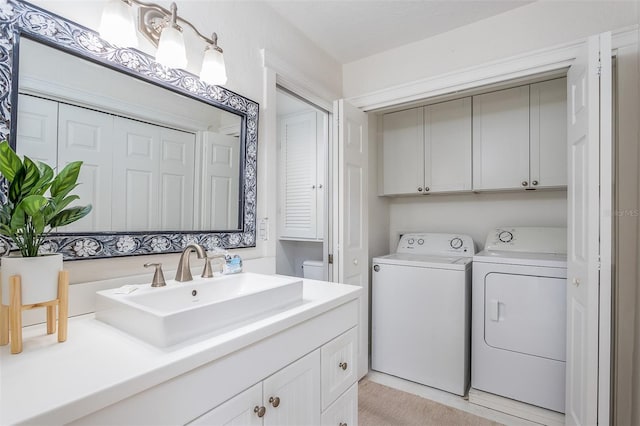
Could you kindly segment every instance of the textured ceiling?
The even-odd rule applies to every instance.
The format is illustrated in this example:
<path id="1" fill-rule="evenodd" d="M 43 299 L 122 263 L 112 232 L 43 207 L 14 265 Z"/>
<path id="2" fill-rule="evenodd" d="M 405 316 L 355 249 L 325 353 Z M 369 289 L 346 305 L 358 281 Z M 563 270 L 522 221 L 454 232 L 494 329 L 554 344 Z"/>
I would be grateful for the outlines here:
<path id="1" fill-rule="evenodd" d="M 317 45 L 342 64 L 350 62 L 415 41 L 430 37 L 510 10 L 531 3 L 531 0 L 501 0 L 493 1 L 477 0 L 473 1 L 463 0 L 264 0 L 279 14 L 296 27 Z"/>

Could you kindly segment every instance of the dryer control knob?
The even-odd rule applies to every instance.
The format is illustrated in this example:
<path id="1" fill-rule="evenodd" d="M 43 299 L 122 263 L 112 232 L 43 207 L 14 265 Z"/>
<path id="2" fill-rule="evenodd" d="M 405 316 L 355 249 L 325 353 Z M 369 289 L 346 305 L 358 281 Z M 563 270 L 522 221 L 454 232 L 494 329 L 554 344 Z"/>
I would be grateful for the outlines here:
<path id="1" fill-rule="evenodd" d="M 511 232 L 507 231 L 501 231 L 498 236 L 499 241 L 505 243 L 511 242 L 513 239 L 513 235 Z"/>
<path id="2" fill-rule="evenodd" d="M 457 237 L 455 238 L 453 238 L 450 242 L 450 246 L 454 249 L 460 249 L 463 245 L 463 241 L 461 238 Z"/>

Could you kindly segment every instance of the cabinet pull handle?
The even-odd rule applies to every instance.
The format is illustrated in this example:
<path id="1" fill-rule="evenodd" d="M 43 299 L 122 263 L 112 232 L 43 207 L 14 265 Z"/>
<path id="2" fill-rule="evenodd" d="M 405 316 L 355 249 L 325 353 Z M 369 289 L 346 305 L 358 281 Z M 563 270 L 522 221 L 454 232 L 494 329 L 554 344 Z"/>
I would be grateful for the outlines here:
<path id="1" fill-rule="evenodd" d="M 322 189 L 323 187 L 322 183 L 321 185 L 320 183 L 318 186 L 318 189 Z"/>
<path id="2" fill-rule="evenodd" d="M 348 366 L 347 362 L 340 362 L 338 366 L 343 370 L 346 370 Z"/>
<path id="3" fill-rule="evenodd" d="M 538 184 L 538 182 L 539 181 L 536 180 L 532 181 L 532 185 L 535 186 L 539 185 Z"/>
<path id="4" fill-rule="evenodd" d="M 526 181 L 522 181 L 522 186 L 524 187 L 528 186 L 528 182 Z"/>
<path id="5" fill-rule="evenodd" d="M 429 187 L 425 187 L 424 191 L 425 189 L 425 193 L 426 192 L 430 191 L 430 188 Z"/>
<path id="6" fill-rule="evenodd" d="M 312 185 L 311 189 L 312 187 L 312 189 L 316 189 L 316 185 Z"/>
<path id="7" fill-rule="evenodd" d="M 266 409 L 264 406 L 255 406 L 254 409 L 254 413 L 256 413 L 259 418 L 261 418 L 265 415 Z"/>
<path id="8" fill-rule="evenodd" d="M 418 192 L 422 192 L 423 190 L 423 188 L 421 187 L 419 187 L 417 188 Z"/>
<path id="9" fill-rule="evenodd" d="M 269 403 L 275 408 L 279 406 L 280 402 L 280 398 L 278 397 L 270 397 L 269 399 Z"/>

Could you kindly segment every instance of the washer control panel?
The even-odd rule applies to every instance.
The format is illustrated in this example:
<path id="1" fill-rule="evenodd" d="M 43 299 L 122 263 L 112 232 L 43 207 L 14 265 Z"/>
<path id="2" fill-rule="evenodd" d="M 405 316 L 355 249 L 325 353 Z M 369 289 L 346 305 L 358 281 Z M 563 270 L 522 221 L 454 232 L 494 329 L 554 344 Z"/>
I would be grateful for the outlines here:
<path id="1" fill-rule="evenodd" d="M 427 233 L 409 233 L 401 236 L 397 249 L 397 253 L 410 253 L 423 255 L 460 256 L 473 256 L 475 253 L 475 246 L 470 236 L 461 234 Z"/>
<path id="2" fill-rule="evenodd" d="M 554 227 L 500 227 L 490 232 L 487 237 L 484 249 L 496 251 L 512 251 L 542 253 L 549 253 L 566 254 L 567 240 L 567 233 L 566 228 Z"/>

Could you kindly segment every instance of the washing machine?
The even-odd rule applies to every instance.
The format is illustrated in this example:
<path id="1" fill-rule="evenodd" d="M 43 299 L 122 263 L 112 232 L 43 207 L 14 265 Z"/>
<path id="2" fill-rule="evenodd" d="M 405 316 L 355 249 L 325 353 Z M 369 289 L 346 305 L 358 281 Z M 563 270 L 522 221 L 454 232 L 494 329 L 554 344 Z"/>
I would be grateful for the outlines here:
<path id="1" fill-rule="evenodd" d="M 475 252 L 474 243 L 468 235 L 432 233 L 413 233 L 402 235 L 395 254 L 373 258 L 372 287 L 372 350 L 371 369 L 463 396 L 468 389 L 470 376 L 470 337 L 471 269 L 472 257 Z"/>
<path id="2" fill-rule="evenodd" d="M 480 390 L 559 412 L 564 412 L 565 400 L 566 294 L 566 228 L 514 227 L 503 227 L 493 231 L 488 235 L 484 250 L 473 257 L 472 316 L 472 388 Z"/>

